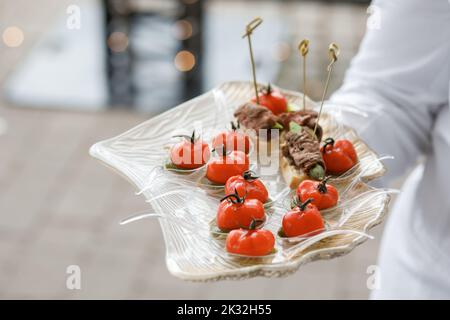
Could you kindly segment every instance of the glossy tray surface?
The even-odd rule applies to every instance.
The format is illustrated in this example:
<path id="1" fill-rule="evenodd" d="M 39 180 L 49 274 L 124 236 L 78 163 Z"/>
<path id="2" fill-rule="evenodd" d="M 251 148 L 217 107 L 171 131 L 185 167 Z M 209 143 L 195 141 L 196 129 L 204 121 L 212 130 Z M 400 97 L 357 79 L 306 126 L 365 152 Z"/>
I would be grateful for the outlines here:
<path id="1" fill-rule="evenodd" d="M 387 210 L 390 197 L 385 191 L 368 186 L 365 182 L 383 175 L 386 170 L 376 153 L 360 140 L 353 130 L 340 124 L 339 119 L 343 112 L 352 112 L 351 108 L 325 105 L 324 115 L 320 122 L 325 131 L 324 136 L 345 137 L 353 142 L 358 154 L 359 162 L 355 169 L 331 181 L 339 189 L 341 197 L 338 207 L 323 213 L 329 230 L 303 241 L 288 241 L 277 236 L 276 253 L 262 258 L 248 258 L 230 255 L 225 252 L 223 238 L 211 232 L 211 223 L 214 219 L 222 189 L 201 185 L 204 168 L 185 175 L 169 171 L 164 166 L 172 136 L 177 133 L 191 132 L 194 128 L 209 142 L 215 133 L 228 127 L 234 109 L 251 98 L 254 91 L 250 82 L 227 82 L 217 88 L 147 121 L 116 137 L 96 143 L 90 150 L 90 154 L 129 180 L 150 202 L 154 212 L 159 218 L 166 246 L 166 260 L 168 269 L 173 275 L 186 280 L 203 281 L 246 278 L 258 276 L 274 277 L 283 276 L 294 272 L 302 265 L 313 260 L 330 258 L 345 254 L 367 239 L 367 233 L 372 227 L 381 222 Z M 262 177 L 274 202 L 268 210 L 269 217 L 265 226 L 276 234 L 281 224 L 281 217 L 288 209 L 291 193 L 278 173 Z M 301 104 L 302 94 L 280 89 L 290 102 Z M 315 103 L 308 99 L 308 108 L 317 108 Z M 256 150 L 250 155 L 253 162 L 256 158 Z"/>

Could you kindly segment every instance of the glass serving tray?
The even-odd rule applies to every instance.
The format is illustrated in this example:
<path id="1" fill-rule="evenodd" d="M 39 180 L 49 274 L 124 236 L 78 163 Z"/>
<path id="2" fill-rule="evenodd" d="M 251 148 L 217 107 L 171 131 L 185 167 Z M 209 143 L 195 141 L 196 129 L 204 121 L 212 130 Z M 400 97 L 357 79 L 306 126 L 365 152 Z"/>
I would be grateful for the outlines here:
<path id="1" fill-rule="evenodd" d="M 326 231 L 312 237 L 300 239 L 288 239 L 277 236 L 283 214 L 287 212 L 293 192 L 287 187 L 279 173 L 260 177 L 269 189 L 271 202 L 268 206 L 270 212 L 264 227 L 273 231 L 276 238 L 276 249 L 274 253 L 264 257 L 254 258 L 228 254 L 225 249 L 223 236 L 218 236 L 212 230 L 218 204 L 224 188 L 202 184 L 205 167 L 185 173 L 168 170 L 165 166 L 168 147 L 173 141 L 171 137 L 178 133 L 188 133 L 195 129 L 208 143 L 218 131 L 228 128 L 233 116 L 233 110 L 252 97 L 254 90 L 251 82 L 226 82 L 211 91 L 184 103 L 137 126 L 118 136 L 97 143 L 91 147 L 90 154 L 129 180 L 151 205 L 152 209 L 146 214 L 134 218 L 135 221 L 147 216 L 158 218 L 162 229 L 166 246 L 166 261 L 168 269 L 174 276 L 187 280 L 202 281 L 249 278 L 257 276 L 278 277 L 293 273 L 303 264 L 320 259 L 328 259 L 346 254 L 369 238 L 368 231 L 382 221 L 387 211 L 390 198 L 389 191 L 371 187 L 365 183 L 383 175 L 385 171 L 382 159 L 363 142 L 352 129 L 344 126 L 340 120 L 345 112 L 361 113 L 352 107 L 325 104 L 320 123 L 324 130 L 324 136 L 343 137 L 352 141 L 358 154 L 359 163 L 347 173 L 329 180 L 340 190 L 340 201 L 336 207 L 322 212 L 327 226 Z M 299 105 L 303 102 L 301 93 L 280 89 L 289 101 Z M 258 165 L 254 162 L 257 154 L 254 149 L 250 156 L 253 167 Z M 317 105 L 308 98 L 306 107 L 317 109 Z"/>

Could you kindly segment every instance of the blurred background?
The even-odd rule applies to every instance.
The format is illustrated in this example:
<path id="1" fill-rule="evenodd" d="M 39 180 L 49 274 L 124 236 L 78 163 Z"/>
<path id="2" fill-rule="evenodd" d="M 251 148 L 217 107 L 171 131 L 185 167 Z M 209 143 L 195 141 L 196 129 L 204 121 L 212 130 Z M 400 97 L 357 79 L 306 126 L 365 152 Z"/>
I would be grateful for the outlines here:
<path id="1" fill-rule="evenodd" d="M 118 220 L 135 212 L 146 209 L 144 199 L 134 195 L 135 189 L 124 180 L 88 156 L 88 149 L 93 143 L 118 134 L 163 111 L 229 80 L 251 80 L 251 73 L 247 44 L 241 37 L 246 23 L 256 16 L 262 16 L 265 22 L 255 31 L 253 39 L 258 81 L 273 83 L 283 88 L 300 90 L 300 61 L 296 45 L 303 37 L 311 40 L 308 58 L 309 95 L 316 100 L 321 97 L 328 60 L 327 46 L 331 41 L 340 44 L 341 54 L 333 75 L 329 94 L 338 88 L 351 59 L 356 53 L 366 27 L 368 2 L 364 1 L 200 0 L 37 0 L 0 0 L 0 197 L 0 298 L 74 299 L 79 298 L 183 298 L 187 299 L 214 298 L 294 298 L 368 298 L 367 267 L 375 264 L 382 227 L 372 230 L 376 237 L 342 258 L 308 264 L 291 277 L 279 279 L 259 279 L 204 284 L 184 282 L 171 276 L 165 266 L 163 237 L 156 220 L 119 227 Z M 66 289 L 66 267 L 73 264 L 81 266 L 82 290 Z"/>

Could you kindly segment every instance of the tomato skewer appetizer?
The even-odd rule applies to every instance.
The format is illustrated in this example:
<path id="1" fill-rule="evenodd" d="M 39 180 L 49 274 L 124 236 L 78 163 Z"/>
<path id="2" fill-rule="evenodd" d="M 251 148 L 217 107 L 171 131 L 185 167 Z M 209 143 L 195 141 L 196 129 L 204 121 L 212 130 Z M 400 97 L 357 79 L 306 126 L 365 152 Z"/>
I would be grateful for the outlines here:
<path id="1" fill-rule="evenodd" d="M 230 177 L 238 175 L 242 175 L 245 171 L 249 170 L 249 158 L 244 152 L 240 151 L 233 151 L 227 152 L 226 147 L 222 145 L 222 149 L 213 149 L 220 154 L 219 156 L 211 159 L 207 165 L 206 176 L 209 180 L 215 183 L 224 185 Z"/>
<path id="2" fill-rule="evenodd" d="M 311 198 L 313 199 L 312 203 L 320 210 L 327 209 L 333 207 L 337 204 L 338 198 L 338 192 L 335 187 L 327 183 L 329 177 L 327 177 L 321 181 L 305 180 L 301 182 L 296 191 L 296 195 L 301 202 L 304 202 Z"/>
<path id="3" fill-rule="evenodd" d="M 344 139 L 335 141 L 333 138 L 327 138 L 323 147 L 321 148 L 322 156 L 326 166 L 327 172 L 331 174 L 338 175 L 343 173 L 355 166 L 358 161 L 357 154 L 353 145 L 350 141 Z"/>
<path id="4" fill-rule="evenodd" d="M 258 94 L 259 100 L 260 105 L 265 107 L 271 111 L 275 116 L 282 113 L 287 112 L 288 104 L 286 99 L 278 90 L 274 90 L 269 83 L 266 89 Z M 256 103 L 256 96 L 251 100 Z"/>
<path id="5" fill-rule="evenodd" d="M 243 133 L 236 131 L 241 127 L 238 121 L 236 125 L 234 122 L 231 122 L 231 126 L 232 130 L 219 133 L 212 141 L 212 148 L 216 148 L 225 145 L 227 150 L 232 150 L 246 152 L 244 153 L 248 154 L 250 150 L 250 140 L 249 136 Z"/>
<path id="6" fill-rule="evenodd" d="M 314 200 L 311 198 L 302 203 L 297 203 L 297 206 L 283 216 L 282 223 L 282 228 L 280 231 L 280 233 L 287 237 L 306 236 L 313 236 L 320 233 L 324 230 L 324 222 L 320 213 L 317 207 L 311 203 Z"/>
<path id="7" fill-rule="evenodd" d="M 250 256 L 264 256 L 269 254 L 274 251 L 275 240 L 274 236 L 271 231 L 263 229 L 256 229 L 256 227 L 258 222 L 255 218 L 251 223 L 248 230 L 242 229 L 232 230 L 228 235 L 226 241 L 226 249 L 229 253 L 245 255 Z"/>
<path id="8" fill-rule="evenodd" d="M 217 224 L 218 228 L 224 231 L 228 231 L 240 228 L 249 228 L 251 223 L 254 219 L 261 221 L 265 221 L 265 213 L 263 203 L 256 199 L 247 199 L 245 197 L 240 197 L 236 189 L 235 192 L 226 196 L 220 200 L 220 202 L 217 213 Z"/>
<path id="9" fill-rule="evenodd" d="M 225 185 L 225 194 L 229 194 L 236 190 L 240 197 L 244 197 L 244 196 L 248 199 L 257 199 L 263 203 L 267 202 L 269 195 L 267 190 L 264 184 L 254 172 L 250 170 L 246 170 L 242 175 L 238 175 L 230 177 L 227 181 Z"/>
<path id="10" fill-rule="evenodd" d="M 186 139 L 179 142 L 172 147 L 170 151 L 170 158 L 172 163 L 177 167 L 181 169 L 196 169 L 206 164 L 210 157 L 210 153 L 209 149 L 208 144 L 195 136 L 195 129 L 191 136 L 187 135 L 176 135 L 172 137 L 181 137 Z"/>

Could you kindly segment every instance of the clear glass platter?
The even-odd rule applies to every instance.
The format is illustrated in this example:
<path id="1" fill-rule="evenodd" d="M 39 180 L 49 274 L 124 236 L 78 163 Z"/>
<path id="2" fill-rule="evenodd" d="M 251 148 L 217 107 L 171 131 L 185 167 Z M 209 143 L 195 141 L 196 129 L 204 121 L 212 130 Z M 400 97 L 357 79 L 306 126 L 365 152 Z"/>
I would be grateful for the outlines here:
<path id="1" fill-rule="evenodd" d="M 228 254 L 225 249 L 223 236 L 212 233 L 212 225 L 223 189 L 219 186 L 209 186 L 203 183 L 205 167 L 185 173 L 167 170 L 164 165 L 167 160 L 167 149 L 173 141 L 171 137 L 175 134 L 191 132 L 195 129 L 208 143 L 216 133 L 227 128 L 233 117 L 233 110 L 251 98 L 254 92 L 251 82 L 227 82 L 212 90 L 180 105 L 137 126 L 118 136 L 97 143 L 91 147 L 90 154 L 129 180 L 146 199 L 152 207 L 148 212 L 134 218 L 139 221 L 144 217 L 158 217 L 162 229 L 166 246 L 166 260 L 169 271 L 175 276 L 185 280 L 202 281 L 249 278 L 257 276 L 278 277 L 293 273 L 303 264 L 320 259 L 327 259 L 347 254 L 370 237 L 368 233 L 371 228 L 381 222 L 387 212 L 390 199 L 390 190 L 372 188 L 367 182 L 383 175 L 385 171 L 382 159 L 362 141 L 352 129 L 343 125 L 341 120 L 344 112 L 360 112 L 350 106 L 325 105 L 320 123 L 324 130 L 324 137 L 330 136 L 349 139 L 354 144 L 360 162 L 353 169 L 339 177 L 329 180 L 340 190 L 340 201 L 336 207 L 322 212 L 327 226 L 325 231 L 312 237 L 300 239 L 285 239 L 277 235 L 283 214 L 289 209 L 289 199 L 293 195 L 279 174 L 262 175 L 262 179 L 268 188 L 271 202 L 267 207 L 270 212 L 264 227 L 273 231 L 276 238 L 276 249 L 274 253 L 264 257 L 254 258 Z M 280 89 L 290 102 L 301 105 L 302 93 Z M 250 157 L 253 168 L 258 168 L 257 153 L 254 149 Z M 307 107 L 317 109 L 317 104 L 308 98 Z M 253 141 L 254 148 L 258 141 Z"/>

